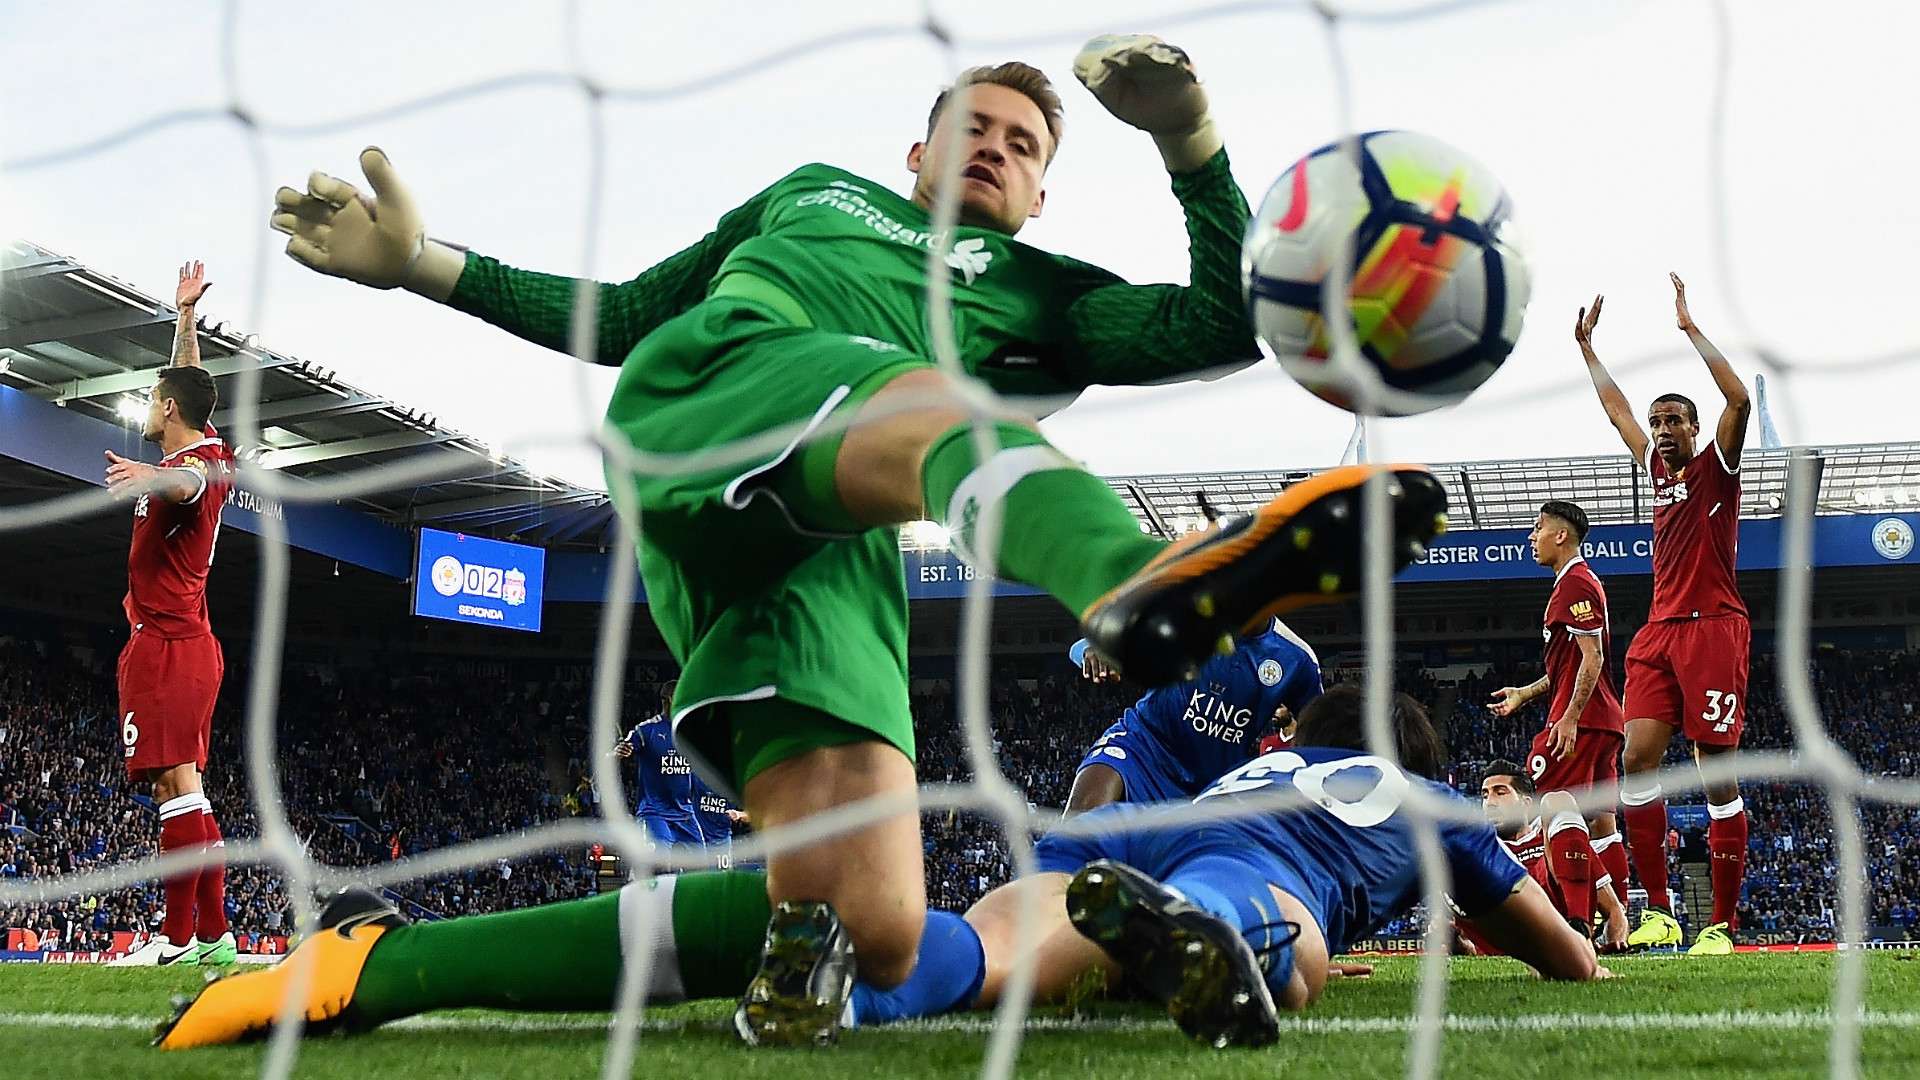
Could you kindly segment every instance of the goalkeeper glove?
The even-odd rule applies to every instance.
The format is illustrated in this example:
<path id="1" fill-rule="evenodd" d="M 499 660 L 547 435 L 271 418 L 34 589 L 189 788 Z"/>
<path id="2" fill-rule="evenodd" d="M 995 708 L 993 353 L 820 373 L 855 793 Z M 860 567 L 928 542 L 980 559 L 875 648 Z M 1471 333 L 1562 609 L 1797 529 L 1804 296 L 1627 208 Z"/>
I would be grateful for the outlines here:
<path id="1" fill-rule="evenodd" d="M 374 146 L 361 151 L 360 164 L 375 195 L 371 199 L 347 182 L 315 170 L 310 176 L 306 193 L 284 186 L 277 190 L 271 227 L 291 237 L 284 250 L 292 259 L 312 269 L 380 289 L 399 286 L 442 302 L 450 297 L 466 262 L 462 251 L 428 237 L 420 215 L 384 152 Z"/>
<path id="2" fill-rule="evenodd" d="M 1199 169 L 1224 145 L 1209 114 L 1208 98 L 1185 51 L 1151 35 L 1105 35 L 1091 39 L 1074 59 L 1074 74 L 1113 116 L 1152 135 L 1169 171 L 1177 174 Z"/>

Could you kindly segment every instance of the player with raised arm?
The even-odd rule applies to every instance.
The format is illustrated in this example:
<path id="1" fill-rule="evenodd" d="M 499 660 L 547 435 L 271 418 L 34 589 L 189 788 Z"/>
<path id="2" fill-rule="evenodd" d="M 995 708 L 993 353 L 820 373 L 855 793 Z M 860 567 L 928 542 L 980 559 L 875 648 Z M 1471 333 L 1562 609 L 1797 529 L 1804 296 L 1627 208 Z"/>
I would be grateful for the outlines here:
<path id="1" fill-rule="evenodd" d="M 1215 1045 L 1269 1043 L 1278 1035 L 1278 1011 L 1305 1009 L 1337 974 L 1365 974 L 1367 967 L 1331 961 L 1382 921 L 1407 912 L 1423 895 L 1411 827 L 1400 807 L 1414 786 L 1463 806 L 1457 795 L 1429 778 L 1443 770 L 1444 748 L 1422 707 L 1398 694 L 1391 715 L 1400 767 L 1364 752 L 1360 691 L 1340 686 L 1317 698 L 1299 718 L 1297 747 L 1260 757 L 1220 779 L 1197 800 L 1215 807 L 1250 794 L 1286 793 L 1286 805 L 1220 821 L 1184 822 L 1168 815 L 1182 806 L 1107 805 L 1077 823 L 1106 822 L 1112 830 L 1043 837 L 1037 849 L 1038 874 L 1001 886 L 949 924 L 930 925 L 921 964 L 899 987 L 853 986 L 852 952 L 843 943 L 818 970 L 818 991 L 847 1001 L 853 1022 L 870 1025 L 996 1004 L 1015 965 L 1019 910 L 1032 905 L 1037 1000 L 1060 1000 L 1092 970 L 1161 999 L 1184 1031 Z M 529 910 L 411 925 L 386 900 L 364 889 L 348 889 L 326 904 L 320 925 L 344 930 L 313 935 L 298 948 L 317 958 L 307 1033 L 356 1032 L 427 1011 L 476 1006 L 521 1010 L 609 1008 L 631 949 L 648 949 L 650 1002 L 732 996 L 745 986 L 752 967 L 729 960 L 727 912 L 703 901 L 695 883 L 738 881 L 742 874 L 667 875 L 622 890 L 617 919 L 589 934 L 551 915 L 607 907 L 608 896 Z M 1474 918 L 1482 938 L 1555 980 L 1607 977 L 1589 941 L 1570 927 L 1539 884 L 1501 847 L 1488 823 L 1442 823 L 1454 904 Z M 184 1048 L 238 1041 L 270 1031 L 275 1011 L 196 1008 L 163 1028 L 160 1046 Z M 202 1000 L 276 1002 L 295 965 L 287 963 L 213 984 Z M 420 965 L 418 941 L 431 937 L 462 946 L 443 963 Z M 499 946 L 531 935 L 546 945 L 535 954 Z M 827 993 L 829 982 L 853 987 L 849 994 Z"/>
<path id="2" fill-rule="evenodd" d="M 1145 383 L 1217 372 L 1258 358 L 1240 287 L 1240 247 L 1249 214 L 1191 63 L 1182 51 L 1150 36 L 1097 37 L 1075 59 L 1075 73 L 1114 116 L 1152 136 L 1188 220 L 1190 285 L 1133 285 L 1102 269 L 1018 243 L 1013 235 L 1047 203 L 1042 181 L 1061 137 L 1061 103 L 1042 71 L 1018 62 L 963 72 L 966 109 L 943 91 L 902 163 L 915 178 L 910 196 L 828 164 L 803 165 L 725 215 L 706 237 L 625 283 L 597 285 L 594 361 L 621 367 L 605 426 L 639 451 L 676 457 L 774 435 L 779 440 L 749 461 L 672 474 L 610 466 L 612 498 L 635 529 L 649 610 L 682 671 L 672 719 L 676 743 L 700 772 L 768 831 L 873 795 L 912 796 L 915 781 L 906 671 L 907 603 L 896 525 L 928 516 L 945 521 L 962 556 L 972 557 L 983 513 L 1002 523 L 995 571 L 1045 589 L 1079 616 L 1089 639 L 1131 677 L 1151 686 L 1187 677 L 1222 644 L 1291 609 L 1358 586 L 1363 482 L 1384 471 L 1392 494 L 1395 563 L 1405 566 L 1444 524 L 1445 490 L 1422 467 L 1342 468 L 1296 485 L 1253 514 L 1225 521 L 1172 545 L 1145 535 L 1115 492 L 1047 442 L 1028 418 L 996 419 L 984 453 L 948 376 L 936 367 L 924 298 L 929 252 L 946 241 L 958 356 L 966 371 L 1005 393 L 1073 395 L 1088 385 Z M 766 884 L 777 907 L 764 944 L 766 963 L 735 1019 L 748 1042 L 811 1043 L 833 1039 L 839 1007 L 807 992 L 814 968 L 840 934 L 851 935 L 864 978 L 896 985 L 913 970 L 926 917 L 918 815 L 910 812 L 771 858 Z M 303 191 L 280 188 L 271 221 L 301 264 L 375 288 L 403 287 L 557 351 L 569 348 L 580 281 L 518 269 L 432 239 L 384 152 L 360 155 L 373 195 L 319 172 Z M 933 234 L 934 180 L 958 152 L 960 222 L 949 238 Z"/>
<path id="3" fill-rule="evenodd" d="M 724 799 L 707 787 L 694 773 L 691 765 L 674 745 L 669 718 L 664 711 L 635 725 L 615 744 L 614 756 L 635 761 L 639 801 L 635 813 L 657 845 L 701 849 L 711 865 L 726 869 L 731 863 L 732 814 Z M 671 700 L 672 689 L 669 683 L 666 700 Z"/>
<path id="4" fill-rule="evenodd" d="M 1666 804 L 1660 786 L 1650 779 L 1677 730 L 1693 742 L 1696 760 L 1737 751 L 1744 723 L 1751 629 L 1735 576 L 1742 485 L 1738 476 L 1750 407 L 1748 391 L 1722 354 L 1697 327 L 1688 310 L 1684 282 L 1673 273 L 1676 320 L 1705 363 L 1725 402 L 1707 447 L 1698 448 L 1699 416 L 1694 402 L 1676 393 L 1654 399 L 1645 431 L 1591 346 L 1603 298 L 1581 312 L 1574 332 L 1603 407 L 1637 462 L 1650 473 L 1653 491 L 1653 597 L 1647 623 L 1634 638 L 1626 656 L 1625 685 L 1626 744 L 1621 801 L 1632 862 L 1650 901 L 1629 941 L 1636 947 L 1678 946 L 1684 941 L 1668 889 Z M 1747 848 L 1748 822 L 1737 780 L 1728 778 L 1707 782 L 1713 915 L 1688 952 L 1693 955 L 1731 954 Z"/>
<path id="5" fill-rule="evenodd" d="M 1588 822 L 1571 797 L 1565 791 L 1548 791 L 1535 800 L 1535 784 L 1526 771 L 1512 761 L 1496 760 L 1487 764 L 1482 783 L 1484 813 L 1505 847 L 1546 891 L 1554 906 L 1579 931 L 1590 934 L 1591 915 L 1597 910 L 1606 916 L 1610 941 L 1603 951 L 1624 951 L 1626 919 L 1624 900 L 1610 871 L 1596 865 L 1589 851 L 1556 843 L 1562 837 L 1575 837 L 1584 845 Z M 1460 921 L 1460 930 L 1484 952 L 1492 951 L 1469 919 Z"/>
<path id="6" fill-rule="evenodd" d="M 1510 716 L 1529 701 L 1551 694 L 1543 728 L 1535 735 L 1526 762 L 1531 787 L 1544 792 L 1594 792 L 1610 799 L 1617 794 L 1624 724 L 1622 708 L 1611 677 L 1610 615 L 1604 585 L 1580 553 L 1589 528 L 1586 511 L 1575 503 L 1551 499 L 1542 506 L 1528 538 L 1534 560 L 1554 573 L 1554 583 L 1542 619 L 1544 675 L 1528 686 L 1500 688 L 1489 709 L 1497 716 Z M 1590 813 L 1580 834 L 1555 831 L 1555 865 L 1569 873 L 1582 872 L 1569 861 L 1597 859 L 1613 882 L 1618 901 L 1625 901 L 1627 856 L 1619 838 L 1613 811 Z M 1626 923 L 1609 913 L 1606 933 L 1610 946 L 1625 946 Z"/>
<path id="7" fill-rule="evenodd" d="M 1065 811 L 1071 816 L 1113 802 L 1146 802 L 1191 799 L 1222 775 L 1258 755 L 1268 734 L 1294 716 L 1324 690 L 1317 653 L 1277 618 L 1265 632 L 1241 640 L 1234 652 L 1208 660 L 1194 680 L 1148 691 L 1088 749 L 1075 776 Z M 1069 653 L 1087 678 L 1100 681 L 1109 676 L 1107 666 L 1083 639 Z"/>
<path id="8" fill-rule="evenodd" d="M 211 629 L 204 596 L 234 458 L 208 422 L 217 400 L 213 379 L 200 364 L 194 308 L 209 286 L 200 262 L 182 266 L 176 290 L 177 317 L 172 358 L 152 389 L 141 435 L 163 451 L 157 467 L 107 451 L 106 485 L 116 497 L 135 500 L 124 609 L 131 631 L 116 668 L 121 732 L 129 778 L 150 783 L 160 822 L 161 853 L 224 846 L 203 785 L 213 711 L 224 669 L 223 652 Z M 225 865 L 213 863 L 164 881 L 165 913 L 160 934 L 116 963 L 134 966 L 177 964 L 229 965 L 236 959 L 236 942 L 225 917 Z"/>

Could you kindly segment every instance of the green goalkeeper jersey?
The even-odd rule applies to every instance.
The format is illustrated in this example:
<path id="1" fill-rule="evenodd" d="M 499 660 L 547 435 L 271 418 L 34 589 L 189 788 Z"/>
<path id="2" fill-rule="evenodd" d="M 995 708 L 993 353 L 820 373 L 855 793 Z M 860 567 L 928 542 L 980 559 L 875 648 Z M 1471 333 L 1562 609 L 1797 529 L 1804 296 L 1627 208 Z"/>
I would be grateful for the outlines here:
<path id="1" fill-rule="evenodd" d="M 1146 383 L 1251 360 L 1258 356 L 1239 285 L 1240 247 L 1250 212 L 1222 151 L 1198 170 L 1171 178 L 1185 213 L 1190 243 L 1190 286 L 1131 286 L 1109 271 L 1027 245 L 1005 234 L 975 227 L 958 227 L 948 257 L 957 341 L 965 367 L 1002 394 L 1071 393 L 1089 385 Z M 924 312 L 928 253 L 934 242 L 929 211 L 879 184 L 826 164 L 801 166 L 723 217 L 709 235 L 625 283 L 599 285 L 596 357 L 600 363 L 618 366 L 650 331 L 704 299 L 713 283 L 735 271 L 750 274 L 791 296 L 816 328 L 878 339 L 931 359 Z M 526 339 L 560 350 L 567 350 L 575 279 L 525 271 L 470 252 L 450 304 Z"/>

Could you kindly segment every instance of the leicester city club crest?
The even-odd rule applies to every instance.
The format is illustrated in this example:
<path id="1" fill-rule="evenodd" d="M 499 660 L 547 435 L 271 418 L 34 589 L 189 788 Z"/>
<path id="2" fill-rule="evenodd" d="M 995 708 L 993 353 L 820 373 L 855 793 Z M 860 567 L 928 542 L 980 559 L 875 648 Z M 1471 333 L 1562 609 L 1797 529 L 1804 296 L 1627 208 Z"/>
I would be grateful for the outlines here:
<path id="1" fill-rule="evenodd" d="M 1257 670 L 1257 676 L 1263 686 L 1273 686 L 1279 683 L 1282 677 L 1282 666 L 1274 659 L 1265 659 L 1259 666 Z"/>
<path id="2" fill-rule="evenodd" d="M 1873 526 L 1872 542 L 1876 553 L 1889 560 L 1902 560 L 1912 553 L 1915 545 L 1915 532 L 1912 526 L 1902 518 L 1890 517 L 1879 521 Z"/>
<path id="3" fill-rule="evenodd" d="M 442 556 L 434 562 L 431 572 L 431 582 L 436 591 L 442 595 L 450 597 L 461 591 L 466 570 L 460 560 L 451 556 Z"/>

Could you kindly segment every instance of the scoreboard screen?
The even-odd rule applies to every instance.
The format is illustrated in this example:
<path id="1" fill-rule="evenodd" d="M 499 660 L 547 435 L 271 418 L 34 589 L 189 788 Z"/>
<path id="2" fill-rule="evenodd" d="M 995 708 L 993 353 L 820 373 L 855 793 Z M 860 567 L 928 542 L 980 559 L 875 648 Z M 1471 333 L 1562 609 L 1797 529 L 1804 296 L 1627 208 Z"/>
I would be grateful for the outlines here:
<path id="1" fill-rule="evenodd" d="M 469 536 L 432 529 L 421 529 L 418 535 L 413 612 L 419 616 L 533 632 L 541 629 L 545 552 L 539 547 Z"/>

